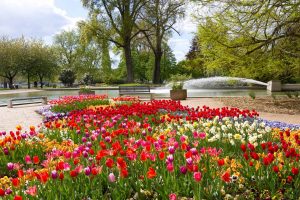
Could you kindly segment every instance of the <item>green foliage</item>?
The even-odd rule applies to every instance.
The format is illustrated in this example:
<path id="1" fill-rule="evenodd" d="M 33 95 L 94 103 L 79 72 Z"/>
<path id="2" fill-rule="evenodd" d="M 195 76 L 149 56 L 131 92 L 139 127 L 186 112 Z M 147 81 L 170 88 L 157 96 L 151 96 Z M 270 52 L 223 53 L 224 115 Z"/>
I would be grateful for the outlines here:
<path id="1" fill-rule="evenodd" d="M 91 88 L 87 87 L 80 87 L 79 92 L 86 93 L 88 93 L 92 92 Z"/>
<path id="2" fill-rule="evenodd" d="M 256 97 L 256 95 L 254 91 L 251 91 L 248 93 L 249 97 L 252 97 L 250 98 L 254 100 Z"/>
<path id="3" fill-rule="evenodd" d="M 293 94 L 291 93 L 293 92 L 287 91 L 285 93 L 288 98 L 292 98 Z"/>
<path id="4" fill-rule="evenodd" d="M 291 2 L 277 1 L 247 1 L 243 2 L 239 1 L 225 1 L 219 4 L 216 8 L 214 4 L 220 1 L 210 0 L 199 2 L 208 7 L 212 7 L 214 11 L 203 16 L 199 17 L 199 25 L 196 37 L 193 40 L 190 50 L 186 56 L 188 58 L 179 64 L 183 74 L 186 71 L 194 77 L 209 76 L 234 76 L 250 78 L 266 82 L 273 79 L 280 79 L 283 83 L 290 82 L 295 82 L 300 76 L 300 57 L 299 53 L 300 41 L 298 34 L 299 30 L 299 3 L 296 1 Z"/>
<path id="5" fill-rule="evenodd" d="M 172 86 L 172 90 L 182 90 L 183 88 L 183 82 L 174 82 Z"/>
<path id="6" fill-rule="evenodd" d="M 21 38 L 12 39 L 6 38 L 0 38 L 0 75 L 8 80 L 11 89 L 13 82 L 14 78 L 19 75 L 23 75 L 27 79 L 29 84 L 31 78 L 36 78 L 42 83 L 45 78 L 51 79 L 55 74 L 57 70 L 56 57 L 55 53 L 51 47 L 47 46 L 41 41 L 31 39 L 26 41 L 23 37 Z"/>
<path id="7" fill-rule="evenodd" d="M 109 100 L 107 99 L 103 99 L 99 100 L 100 99 L 96 100 L 92 100 L 80 101 L 82 102 L 77 101 L 71 104 L 64 104 L 56 105 L 52 106 L 51 111 L 58 113 L 67 113 L 76 110 L 81 110 L 89 107 L 90 106 L 107 105 L 109 105 Z"/>
<path id="8" fill-rule="evenodd" d="M 88 73 L 85 73 L 83 77 L 82 82 L 86 85 L 90 85 L 94 83 L 94 79 L 92 75 Z"/>
<path id="9" fill-rule="evenodd" d="M 172 90 L 179 90 L 183 89 L 184 81 L 190 79 L 191 77 L 192 76 L 188 76 L 184 74 L 174 74 L 176 75 L 172 75 L 170 79 L 172 83 Z"/>
<path id="10" fill-rule="evenodd" d="M 15 39 L 11 39 L 4 37 L 3 36 L 0 40 L 0 76 L 6 78 L 9 82 L 9 88 L 13 88 L 13 81 L 16 76 L 21 72 L 22 68 L 22 63 L 25 58 L 24 53 L 23 38 Z"/>
<path id="11" fill-rule="evenodd" d="M 61 73 L 59 77 L 59 79 L 64 85 L 69 87 L 72 86 L 76 78 L 76 76 L 74 72 L 75 71 L 73 71 L 70 69 L 64 69 Z"/>

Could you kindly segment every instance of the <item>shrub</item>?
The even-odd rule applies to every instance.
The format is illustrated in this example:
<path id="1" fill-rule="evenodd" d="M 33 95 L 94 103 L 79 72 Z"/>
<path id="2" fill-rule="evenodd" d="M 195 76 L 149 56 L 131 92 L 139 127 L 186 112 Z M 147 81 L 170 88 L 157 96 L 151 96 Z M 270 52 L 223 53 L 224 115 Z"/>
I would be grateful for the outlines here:
<path id="1" fill-rule="evenodd" d="M 92 92 L 91 88 L 87 87 L 81 87 L 79 91 L 79 92 L 86 93 Z"/>
<path id="2" fill-rule="evenodd" d="M 83 77 L 82 82 L 86 85 L 90 85 L 94 83 L 94 79 L 92 75 L 88 73 L 85 73 Z"/>
<path id="3" fill-rule="evenodd" d="M 288 91 L 286 92 L 285 93 L 288 98 L 292 98 L 292 93 Z"/>
<path id="4" fill-rule="evenodd" d="M 251 91 L 248 93 L 249 97 L 250 97 L 254 100 L 256 97 L 256 96 L 255 92 Z"/>
<path id="5" fill-rule="evenodd" d="M 184 81 L 189 79 L 192 77 L 189 75 L 190 76 L 177 74 L 176 75 L 172 75 L 170 79 L 172 83 L 172 90 L 179 90 L 183 89 Z"/>
<path id="6" fill-rule="evenodd" d="M 64 69 L 61 73 L 59 77 L 59 79 L 64 85 L 68 87 L 72 86 L 75 81 L 76 77 L 75 72 L 71 71 L 73 70 L 68 69 Z"/>

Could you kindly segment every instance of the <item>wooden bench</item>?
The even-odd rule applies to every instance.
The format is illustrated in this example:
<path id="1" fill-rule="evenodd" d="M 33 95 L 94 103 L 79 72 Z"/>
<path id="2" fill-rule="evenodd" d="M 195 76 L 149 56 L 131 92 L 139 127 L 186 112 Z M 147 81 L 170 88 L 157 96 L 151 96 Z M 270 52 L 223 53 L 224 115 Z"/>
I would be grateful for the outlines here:
<path id="1" fill-rule="evenodd" d="M 26 97 L 9 99 L 7 105 L 8 108 L 12 108 L 14 104 L 15 105 L 21 105 L 30 104 L 41 103 L 46 105 L 47 103 L 47 97 L 43 96 L 39 96 L 37 97 Z M 35 100 L 39 100 L 39 99 L 42 101 L 36 101 L 24 102 L 20 102 L 19 101 Z M 14 102 L 18 102 L 20 103 L 14 103 Z"/>
<path id="2" fill-rule="evenodd" d="M 128 95 L 150 95 L 150 100 L 154 99 L 153 98 L 153 93 L 150 92 L 150 87 L 148 86 L 119 86 L 119 96 Z"/>

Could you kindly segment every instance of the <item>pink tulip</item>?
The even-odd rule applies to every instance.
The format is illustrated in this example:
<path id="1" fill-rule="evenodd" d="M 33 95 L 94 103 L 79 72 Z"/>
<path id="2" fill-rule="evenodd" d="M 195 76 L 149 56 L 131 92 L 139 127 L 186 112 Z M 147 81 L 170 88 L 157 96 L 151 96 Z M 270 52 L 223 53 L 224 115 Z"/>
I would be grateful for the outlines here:
<path id="1" fill-rule="evenodd" d="M 32 196 L 36 196 L 37 192 L 37 186 L 35 185 L 36 186 L 29 187 L 26 191 L 26 193 Z"/>
<path id="2" fill-rule="evenodd" d="M 169 196 L 169 200 L 176 200 L 177 198 L 177 197 L 175 193 L 171 193 Z"/>
<path id="3" fill-rule="evenodd" d="M 31 164 L 32 163 L 31 158 L 28 154 L 27 156 L 26 154 L 25 159 L 26 164 Z"/>
<path id="4" fill-rule="evenodd" d="M 112 173 L 111 172 L 108 176 L 109 183 L 110 182 L 115 182 L 116 180 L 115 175 Z"/>
<path id="5" fill-rule="evenodd" d="M 205 139 L 206 137 L 206 133 L 204 132 L 203 132 L 199 133 L 200 140 L 201 139 Z"/>
<path id="6" fill-rule="evenodd" d="M 197 182 L 201 181 L 202 177 L 202 176 L 201 172 L 194 172 L 193 176 L 196 182 Z"/>
<path id="7" fill-rule="evenodd" d="M 170 172 L 173 172 L 174 170 L 174 165 L 171 163 L 170 162 L 167 166 L 167 170 Z"/>

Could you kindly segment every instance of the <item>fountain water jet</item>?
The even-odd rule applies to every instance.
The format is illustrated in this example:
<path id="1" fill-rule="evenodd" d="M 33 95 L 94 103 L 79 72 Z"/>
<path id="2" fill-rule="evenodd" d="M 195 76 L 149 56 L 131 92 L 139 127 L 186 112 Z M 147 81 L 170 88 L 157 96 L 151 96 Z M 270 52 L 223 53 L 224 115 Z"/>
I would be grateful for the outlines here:
<path id="1" fill-rule="evenodd" d="M 184 86 L 182 86 L 186 89 L 244 89 L 249 89 L 254 87 L 259 88 L 266 88 L 267 84 L 263 82 L 251 79 L 234 77 L 209 77 L 207 78 L 192 79 L 184 82 Z M 172 83 L 170 83 L 165 86 L 165 88 L 170 88 L 172 87 Z"/>

